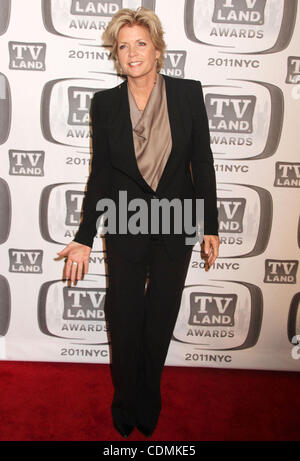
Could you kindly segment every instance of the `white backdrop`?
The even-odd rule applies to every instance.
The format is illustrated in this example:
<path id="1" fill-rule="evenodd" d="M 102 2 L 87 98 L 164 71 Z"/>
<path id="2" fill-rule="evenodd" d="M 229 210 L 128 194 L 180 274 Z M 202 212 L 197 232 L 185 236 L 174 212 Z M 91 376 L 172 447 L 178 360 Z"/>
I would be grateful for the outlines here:
<path id="1" fill-rule="evenodd" d="M 115 86 L 123 81 L 116 75 L 107 51 L 101 45 L 101 34 L 111 17 L 119 8 L 144 6 L 155 10 L 163 24 L 167 49 L 163 73 L 180 78 L 193 78 L 202 82 L 209 119 L 217 179 L 221 245 L 220 257 L 209 272 L 205 273 L 197 244 L 194 248 L 179 315 L 167 359 L 167 365 L 290 370 L 300 370 L 300 300 L 298 267 L 300 240 L 299 199 L 300 175 L 299 143 L 300 65 L 300 14 L 296 0 L 151 0 L 145 1 L 29 0 L 1 0 L 0 21 L 0 134 L 1 162 L 0 187 L 0 359 L 7 360 L 69 361 L 109 363 L 110 359 L 103 309 L 106 283 L 104 257 L 100 239 L 95 239 L 88 276 L 75 287 L 68 287 L 62 280 L 63 261 L 55 261 L 56 253 L 72 240 L 77 228 L 90 159 L 88 117 L 90 100 L 95 91 Z"/>

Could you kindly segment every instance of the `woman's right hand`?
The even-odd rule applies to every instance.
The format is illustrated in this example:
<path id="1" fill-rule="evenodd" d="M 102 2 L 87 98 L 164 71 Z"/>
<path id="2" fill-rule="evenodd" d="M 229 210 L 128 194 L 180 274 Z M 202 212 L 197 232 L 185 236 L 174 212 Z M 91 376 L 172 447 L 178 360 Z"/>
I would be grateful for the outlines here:
<path id="1" fill-rule="evenodd" d="M 88 246 L 72 241 L 61 251 L 57 253 L 59 257 L 58 259 L 67 258 L 65 263 L 64 270 L 64 279 L 69 280 L 74 284 L 77 280 L 81 279 L 83 275 L 88 273 L 89 257 L 92 249 Z"/>

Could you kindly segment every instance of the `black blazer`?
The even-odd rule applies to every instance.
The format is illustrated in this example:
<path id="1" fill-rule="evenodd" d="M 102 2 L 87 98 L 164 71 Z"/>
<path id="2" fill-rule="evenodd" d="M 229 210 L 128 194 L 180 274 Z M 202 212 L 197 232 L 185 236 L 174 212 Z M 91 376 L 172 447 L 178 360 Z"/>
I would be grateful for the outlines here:
<path id="1" fill-rule="evenodd" d="M 168 110 L 172 139 L 172 149 L 156 191 L 152 190 L 139 171 L 135 155 L 127 87 L 127 80 L 115 87 L 95 93 L 92 103 L 93 155 L 87 189 L 83 204 L 83 214 L 81 223 L 73 241 L 92 247 L 96 229 L 96 222 L 100 214 L 96 209 L 96 203 L 101 198 L 111 198 L 118 204 L 119 191 L 126 191 L 128 201 L 135 198 L 142 198 L 150 203 L 151 198 L 167 199 L 204 198 L 204 235 L 218 235 L 218 215 L 216 201 L 216 183 L 212 152 L 210 146 L 210 138 L 207 115 L 205 108 L 201 83 L 195 80 L 174 78 L 162 74 L 165 80 Z M 122 254 L 133 261 L 138 261 L 144 254 L 149 243 L 149 235 L 141 234 L 134 235 L 110 234 L 105 237 L 120 250 Z M 178 235 L 162 235 L 168 251 L 175 259 L 180 258 L 186 248 L 185 241 L 186 233 Z"/>

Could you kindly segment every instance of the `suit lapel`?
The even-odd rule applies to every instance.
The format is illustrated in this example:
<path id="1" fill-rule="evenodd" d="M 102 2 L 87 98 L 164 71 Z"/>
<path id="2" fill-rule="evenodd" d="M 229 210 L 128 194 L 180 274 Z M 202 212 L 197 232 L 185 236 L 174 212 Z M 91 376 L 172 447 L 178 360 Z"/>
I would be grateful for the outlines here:
<path id="1" fill-rule="evenodd" d="M 176 79 L 162 74 L 165 80 L 166 91 L 168 112 L 171 133 L 172 141 L 172 149 L 169 157 L 157 187 L 158 194 L 163 189 L 171 175 L 173 167 L 176 163 L 176 160 L 180 157 L 180 153 L 179 146 L 182 139 L 181 123 L 180 106 L 178 94 L 178 88 L 176 85 L 177 82 Z"/>
<path id="2" fill-rule="evenodd" d="M 129 101 L 128 97 L 127 80 L 126 80 L 116 88 L 117 96 L 116 109 L 114 113 L 114 119 L 110 127 L 111 159 L 114 167 L 122 171 L 135 180 L 145 190 L 153 193 L 152 189 L 144 179 L 139 170 L 135 155 Z M 169 77 L 162 74 L 165 80 L 167 100 L 168 111 L 172 140 L 172 149 L 157 188 L 158 193 L 166 183 L 175 160 L 178 153 L 177 149 L 181 135 L 180 128 L 180 109 L 178 105 L 178 97 L 176 93 L 174 78 Z"/>

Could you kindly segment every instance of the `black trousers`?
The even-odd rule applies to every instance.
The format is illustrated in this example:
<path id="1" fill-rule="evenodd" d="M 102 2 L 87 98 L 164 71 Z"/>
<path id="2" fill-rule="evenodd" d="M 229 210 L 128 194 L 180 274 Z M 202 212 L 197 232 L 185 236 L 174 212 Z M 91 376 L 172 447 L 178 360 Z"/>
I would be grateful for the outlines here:
<path id="1" fill-rule="evenodd" d="M 106 242 L 108 277 L 109 283 L 105 311 L 108 324 L 111 347 L 111 365 L 114 388 L 114 395 L 111 407 L 113 420 L 118 424 L 142 425 L 153 431 L 157 423 L 161 409 L 161 395 L 160 388 L 162 372 L 181 303 L 181 299 L 192 252 L 192 246 L 187 246 L 186 251 L 181 260 L 172 259 L 167 253 L 163 242 L 159 237 L 153 236 L 148 251 L 141 262 L 132 262 L 126 259 L 115 249 L 113 244 Z"/>

